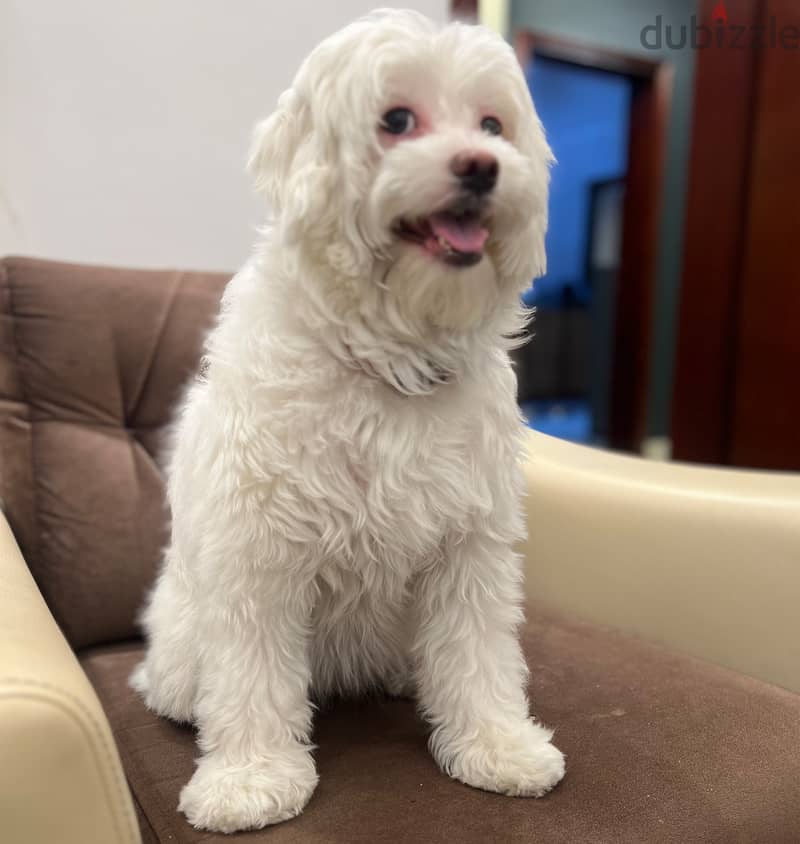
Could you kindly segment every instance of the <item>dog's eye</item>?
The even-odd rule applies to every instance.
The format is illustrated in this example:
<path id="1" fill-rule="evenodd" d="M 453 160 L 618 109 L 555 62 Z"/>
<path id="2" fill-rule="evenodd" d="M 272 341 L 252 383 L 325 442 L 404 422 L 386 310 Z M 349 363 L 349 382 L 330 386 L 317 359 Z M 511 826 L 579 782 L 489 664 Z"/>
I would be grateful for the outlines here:
<path id="1" fill-rule="evenodd" d="M 380 126 L 385 131 L 391 134 L 398 135 L 410 134 L 416 127 L 417 123 L 416 118 L 413 112 L 406 108 L 394 108 L 385 113 L 382 118 Z"/>
<path id="2" fill-rule="evenodd" d="M 481 129 L 491 135 L 500 135 L 502 132 L 502 125 L 498 119 L 491 116 L 487 116 L 482 119 L 481 124 Z"/>

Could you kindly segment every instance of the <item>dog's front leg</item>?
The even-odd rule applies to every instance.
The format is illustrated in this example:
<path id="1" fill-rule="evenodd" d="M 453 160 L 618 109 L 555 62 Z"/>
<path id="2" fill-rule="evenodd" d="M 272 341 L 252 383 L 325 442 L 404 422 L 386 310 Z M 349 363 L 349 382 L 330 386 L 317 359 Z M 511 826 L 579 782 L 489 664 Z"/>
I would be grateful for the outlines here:
<path id="1" fill-rule="evenodd" d="M 551 731 L 530 719 L 526 691 L 527 669 L 517 637 L 517 627 L 522 618 L 520 561 L 508 546 L 486 537 L 475 536 L 450 545 L 446 558 L 427 571 L 417 584 L 417 627 L 415 653 L 420 702 L 433 727 L 429 746 L 442 770 L 471 786 L 515 796 L 542 796 L 564 776 L 564 756 L 550 741 Z"/>
<path id="2" fill-rule="evenodd" d="M 196 713 L 202 757 L 192 778 L 181 794 L 179 807 L 195 827 L 222 832 L 259 828 L 291 818 L 302 810 L 316 787 L 317 776 L 308 741 L 311 728 L 311 707 L 308 700 L 309 672 L 307 653 L 308 626 L 312 605 L 312 590 L 272 572 L 260 589 L 220 591 L 206 627 L 196 633 L 204 639 Z"/>

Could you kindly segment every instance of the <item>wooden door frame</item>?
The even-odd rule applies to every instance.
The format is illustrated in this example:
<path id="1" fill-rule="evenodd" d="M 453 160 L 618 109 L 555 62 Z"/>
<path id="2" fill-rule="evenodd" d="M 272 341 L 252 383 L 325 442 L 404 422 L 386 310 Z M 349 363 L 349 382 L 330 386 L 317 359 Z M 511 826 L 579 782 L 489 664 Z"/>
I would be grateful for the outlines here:
<path id="1" fill-rule="evenodd" d="M 633 82 L 628 145 L 628 165 L 623 213 L 623 229 L 620 266 L 618 277 L 612 359 L 609 444 L 612 448 L 638 452 L 647 434 L 653 311 L 655 294 L 667 133 L 672 101 L 673 67 L 669 62 L 652 60 L 533 30 L 515 32 L 513 44 L 523 67 L 536 55 L 580 66 L 628 76 Z"/>

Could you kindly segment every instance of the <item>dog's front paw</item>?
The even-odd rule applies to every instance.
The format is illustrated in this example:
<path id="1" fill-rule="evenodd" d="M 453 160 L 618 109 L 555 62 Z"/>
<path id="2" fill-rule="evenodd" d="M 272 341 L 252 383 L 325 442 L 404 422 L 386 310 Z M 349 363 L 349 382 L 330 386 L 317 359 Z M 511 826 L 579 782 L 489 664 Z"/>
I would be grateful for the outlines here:
<path id="1" fill-rule="evenodd" d="M 488 727 L 480 730 L 477 737 L 448 739 L 443 732 L 433 738 L 434 755 L 442 768 L 451 776 L 469 785 L 483 790 L 521 797 L 540 797 L 550 791 L 565 775 L 565 757 L 550 741 L 553 732 L 528 720 L 521 728 L 511 730 Z"/>
<path id="2" fill-rule="evenodd" d="M 178 807 L 195 828 L 226 833 L 242 830 L 257 829 L 289 819 L 299 814 L 311 797 L 318 780 L 313 760 L 308 749 L 298 747 L 276 753 L 267 759 L 236 766 L 218 759 L 212 754 L 202 758 L 191 780 L 182 790 Z"/>

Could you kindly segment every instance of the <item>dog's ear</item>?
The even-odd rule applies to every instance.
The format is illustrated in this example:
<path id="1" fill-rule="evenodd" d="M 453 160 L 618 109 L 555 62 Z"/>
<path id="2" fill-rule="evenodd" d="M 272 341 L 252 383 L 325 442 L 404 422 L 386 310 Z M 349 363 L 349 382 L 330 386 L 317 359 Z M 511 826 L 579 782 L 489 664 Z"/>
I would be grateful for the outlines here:
<path id="1" fill-rule="evenodd" d="M 265 193 L 271 205 L 278 210 L 283 204 L 283 189 L 287 181 L 294 157 L 303 138 L 308 133 L 309 109 L 294 89 L 289 89 L 281 95 L 275 112 L 257 125 L 251 145 L 248 163 L 248 171 L 254 179 L 256 189 Z"/>
<path id="2" fill-rule="evenodd" d="M 532 195 L 537 198 L 536 206 L 530 209 L 527 235 L 521 239 L 515 256 L 522 272 L 522 279 L 527 274 L 533 278 L 539 278 L 546 273 L 547 265 L 545 241 L 548 225 L 548 200 L 551 168 L 557 163 L 555 157 L 548 143 L 544 128 L 532 102 L 530 92 L 521 73 L 518 73 L 521 112 L 528 115 L 517 143 L 522 153 L 528 160 L 537 188 Z"/>
<path id="3" fill-rule="evenodd" d="M 306 97 L 294 87 L 281 94 L 276 111 L 256 128 L 247 169 L 254 177 L 256 188 L 265 194 L 280 228 L 284 243 L 292 243 L 307 236 L 309 231 L 313 231 L 317 239 L 328 243 L 334 236 L 337 223 L 338 208 L 333 183 L 334 169 L 330 164 L 332 142 L 324 130 L 324 121 L 318 121 L 312 134 L 312 109 Z"/>
<path id="4" fill-rule="evenodd" d="M 359 237 L 353 209 L 348 208 L 344 190 L 337 183 L 338 142 L 332 129 L 335 115 L 329 110 L 324 91 L 330 91 L 330 85 L 318 83 L 314 87 L 313 122 L 307 69 L 301 69 L 293 87 L 281 94 L 276 111 L 256 127 L 247 167 L 254 179 L 256 188 L 266 196 L 284 244 L 295 243 L 302 239 L 328 254 L 328 259 L 341 272 L 358 275 L 363 262 L 371 260 L 371 255 Z M 311 66 L 308 59 L 304 68 Z"/>

